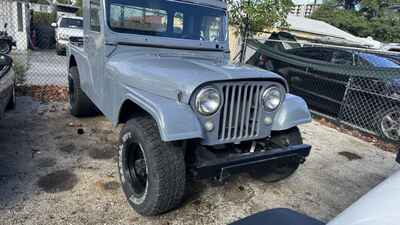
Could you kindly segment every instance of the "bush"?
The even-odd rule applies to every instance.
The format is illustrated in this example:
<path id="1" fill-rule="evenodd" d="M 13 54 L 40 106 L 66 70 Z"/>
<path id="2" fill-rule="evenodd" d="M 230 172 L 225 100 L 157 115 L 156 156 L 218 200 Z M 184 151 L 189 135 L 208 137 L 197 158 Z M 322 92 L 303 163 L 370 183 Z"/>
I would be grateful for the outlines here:
<path id="1" fill-rule="evenodd" d="M 26 54 L 16 54 L 12 56 L 13 60 L 13 69 L 15 73 L 17 86 L 18 85 L 20 85 L 24 84 L 25 80 L 26 73 L 28 69 L 28 65 L 27 60 L 28 55 Z"/>

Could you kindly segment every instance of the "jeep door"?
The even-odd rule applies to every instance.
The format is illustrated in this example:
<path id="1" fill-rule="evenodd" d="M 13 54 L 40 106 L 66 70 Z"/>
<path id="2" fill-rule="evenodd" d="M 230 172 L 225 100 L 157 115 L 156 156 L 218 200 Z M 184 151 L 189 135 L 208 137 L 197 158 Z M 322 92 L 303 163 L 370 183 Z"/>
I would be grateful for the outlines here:
<path id="1" fill-rule="evenodd" d="M 88 0 L 89 6 L 85 7 L 86 13 L 89 16 L 85 20 L 84 48 L 88 58 L 89 64 L 89 83 L 90 89 L 96 102 L 96 105 L 101 104 L 102 106 L 103 83 L 104 57 L 104 35 L 101 28 L 103 11 L 101 5 L 101 0 Z"/>

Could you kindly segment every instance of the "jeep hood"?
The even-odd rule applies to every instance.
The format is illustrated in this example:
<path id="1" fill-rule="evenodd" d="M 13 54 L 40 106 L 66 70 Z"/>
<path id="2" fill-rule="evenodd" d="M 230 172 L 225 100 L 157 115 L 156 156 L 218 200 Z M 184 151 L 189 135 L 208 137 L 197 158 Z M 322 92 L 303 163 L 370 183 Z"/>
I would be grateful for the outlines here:
<path id="1" fill-rule="evenodd" d="M 117 80 L 119 80 L 121 84 L 169 98 L 176 99 L 178 91 L 182 91 L 184 95 L 184 102 L 188 103 L 190 97 L 194 90 L 200 85 L 207 82 L 219 81 L 237 79 L 277 79 L 286 85 L 285 80 L 277 74 L 263 70 L 250 66 L 238 66 L 230 64 L 225 64 L 219 63 L 214 60 L 201 58 L 189 57 L 146 55 L 148 56 L 132 56 L 128 57 L 124 53 L 111 58 L 106 65 L 106 71 L 113 76 L 118 76 Z"/>

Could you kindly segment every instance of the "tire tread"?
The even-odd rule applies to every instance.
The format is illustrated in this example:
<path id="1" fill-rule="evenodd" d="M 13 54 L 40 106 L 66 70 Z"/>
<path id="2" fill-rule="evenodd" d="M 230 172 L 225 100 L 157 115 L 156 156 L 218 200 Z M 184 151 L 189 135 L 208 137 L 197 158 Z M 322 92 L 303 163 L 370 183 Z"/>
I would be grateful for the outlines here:
<path id="1" fill-rule="evenodd" d="M 157 175 L 158 179 L 155 186 L 155 190 L 149 190 L 150 195 L 146 197 L 148 201 L 143 204 L 143 206 L 137 207 L 131 203 L 132 207 L 136 209 L 140 214 L 149 216 L 161 214 L 174 208 L 180 204 L 184 194 L 186 181 L 184 156 L 181 148 L 177 148 L 173 143 L 163 142 L 159 134 L 159 130 L 154 120 L 148 115 L 136 117 L 128 121 L 121 132 L 121 137 L 126 132 L 135 130 L 142 132 L 146 138 L 142 140 L 147 149 L 146 155 L 148 162 Z M 150 194 L 155 193 L 155 195 Z"/>

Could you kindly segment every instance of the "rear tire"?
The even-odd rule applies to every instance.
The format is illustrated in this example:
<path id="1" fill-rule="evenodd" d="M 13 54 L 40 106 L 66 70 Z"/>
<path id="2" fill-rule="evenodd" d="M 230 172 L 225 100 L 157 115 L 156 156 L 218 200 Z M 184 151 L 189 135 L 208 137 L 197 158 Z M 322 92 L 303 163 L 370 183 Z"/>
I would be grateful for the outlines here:
<path id="1" fill-rule="evenodd" d="M 262 166 L 254 168 L 250 173 L 252 177 L 256 178 L 268 183 L 275 182 L 285 179 L 292 175 L 299 167 L 302 162 L 298 157 L 288 157 L 290 158 L 285 158 L 272 161 L 266 166 Z M 294 145 L 298 145 L 303 144 L 301 134 L 298 128 L 295 127 L 285 131 L 273 132 L 271 135 L 271 141 L 279 145 L 285 146 Z"/>
<path id="2" fill-rule="evenodd" d="M 97 114 L 98 110 L 91 100 L 88 97 L 82 90 L 80 86 L 79 72 L 78 71 L 77 67 L 71 67 L 69 70 L 68 83 L 69 81 L 69 90 L 68 88 L 69 93 L 70 109 L 71 114 L 77 117 L 82 117 L 93 116 Z"/>
<path id="3" fill-rule="evenodd" d="M 168 143 L 161 140 L 157 126 L 154 120 L 149 116 L 138 116 L 128 121 L 123 128 L 120 136 L 119 159 L 119 170 L 122 187 L 130 205 L 138 213 L 145 216 L 154 216 L 168 211 L 177 207 L 182 201 L 185 191 L 185 183 L 186 173 L 183 149 L 175 143 Z"/>

